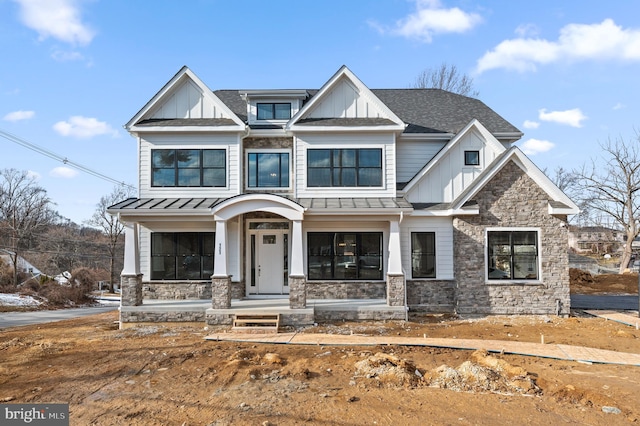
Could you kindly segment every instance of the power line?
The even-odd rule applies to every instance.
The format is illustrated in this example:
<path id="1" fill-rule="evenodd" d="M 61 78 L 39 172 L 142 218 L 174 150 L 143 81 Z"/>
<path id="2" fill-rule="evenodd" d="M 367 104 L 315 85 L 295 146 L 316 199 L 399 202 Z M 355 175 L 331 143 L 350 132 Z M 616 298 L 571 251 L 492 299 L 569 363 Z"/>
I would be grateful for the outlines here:
<path id="1" fill-rule="evenodd" d="M 135 186 L 117 180 L 98 172 L 55 153 L 25 140 L 8 132 L 4 131 L 0 129 L 0 136 L 1 136 L 8 140 L 24 147 L 47 157 L 63 163 L 76 169 L 89 174 L 93 176 L 118 185 L 128 187 L 132 189 L 136 189 Z"/>

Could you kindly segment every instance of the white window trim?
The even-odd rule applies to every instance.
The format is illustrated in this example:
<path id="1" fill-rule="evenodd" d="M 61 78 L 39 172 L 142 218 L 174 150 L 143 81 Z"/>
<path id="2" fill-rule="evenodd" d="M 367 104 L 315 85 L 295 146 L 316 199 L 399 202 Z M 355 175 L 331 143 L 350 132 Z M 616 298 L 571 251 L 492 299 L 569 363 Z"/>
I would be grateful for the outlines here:
<path id="1" fill-rule="evenodd" d="M 293 165 L 293 153 L 291 149 L 282 149 L 274 148 L 268 149 L 253 148 L 245 150 L 245 156 L 243 160 L 245 162 L 244 183 L 244 187 L 246 191 L 263 191 L 267 190 L 271 191 L 291 191 L 293 187 L 294 168 Z M 251 153 L 289 153 L 289 184 L 285 187 L 262 187 L 258 186 L 254 187 L 249 187 L 249 162 L 248 158 Z"/>
<path id="2" fill-rule="evenodd" d="M 541 228 L 535 227 L 491 227 L 485 229 L 484 238 L 484 270 L 485 284 L 492 285 L 503 285 L 524 284 L 539 285 L 543 283 L 541 278 L 542 274 L 541 237 Z M 490 280 L 488 276 L 488 233 L 497 231 L 532 231 L 537 233 L 537 256 L 538 278 L 536 279 L 499 280 Z"/>

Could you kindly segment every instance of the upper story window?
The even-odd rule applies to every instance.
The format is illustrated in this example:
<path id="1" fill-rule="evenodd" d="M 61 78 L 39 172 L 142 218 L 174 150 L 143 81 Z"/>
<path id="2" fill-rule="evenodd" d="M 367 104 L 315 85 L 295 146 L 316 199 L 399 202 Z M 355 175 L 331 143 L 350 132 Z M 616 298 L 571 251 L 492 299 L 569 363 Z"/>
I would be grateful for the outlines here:
<path id="1" fill-rule="evenodd" d="M 307 166 L 308 170 L 307 181 L 307 187 L 382 187 L 382 149 L 308 149 L 307 154 Z"/>
<path id="2" fill-rule="evenodd" d="M 289 187 L 290 172 L 289 171 L 289 152 L 253 152 L 248 154 L 248 169 L 247 186 L 250 188 L 285 188 Z"/>
<path id="3" fill-rule="evenodd" d="M 464 151 L 464 155 L 465 163 L 466 166 L 479 166 L 480 164 L 480 155 L 479 151 Z"/>
<path id="4" fill-rule="evenodd" d="M 222 149 L 158 149 L 152 151 L 152 187 L 226 187 L 226 151 Z"/>
<path id="5" fill-rule="evenodd" d="M 257 103 L 257 120 L 289 120 L 291 117 L 291 103 Z"/>
<path id="6" fill-rule="evenodd" d="M 538 231 L 525 230 L 521 231 L 513 230 L 497 230 L 493 231 L 487 231 L 487 242 L 488 246 L 487 253 L 488 257 L 487 262 L 487 272 L 489 280 L 536 280 L 539 278 L 538 265 Z"/>

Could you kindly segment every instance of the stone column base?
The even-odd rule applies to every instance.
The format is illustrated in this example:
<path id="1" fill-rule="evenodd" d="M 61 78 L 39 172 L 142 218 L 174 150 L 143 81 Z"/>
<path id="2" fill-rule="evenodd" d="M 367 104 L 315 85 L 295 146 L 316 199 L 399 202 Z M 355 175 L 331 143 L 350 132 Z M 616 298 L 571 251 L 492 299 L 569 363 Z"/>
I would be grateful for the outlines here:
<path id="1" fill-rule="evenodd" d="M 404 295 L 405 297 L 405 289 L 404 274 L 387 274 L 387 306 L 404 306 L 405 304 Z"/>
<path id="2" fill-rule="evenodd" d="M 232 291 L 231 284 L 231 276 L 221 277 L 212 276 L 212 309 L 230 309 L 231 305 L 231 295 Z"/>
<path id="3" fill-rule="evenodd" d="M 306 301 L 307 297 L 306 286 L 306 280 L 305 276 L 289 276 L 288 280 L 289 284 L 289 295 L 290 309 L 301 309 L 306 308 Z"/>
<path id="4" fill-rule="evenodd" d="M 143 304 L 142 287 L 142 274 L 123 274 L 121 277 L 121 306 L 139 306 Z"/>

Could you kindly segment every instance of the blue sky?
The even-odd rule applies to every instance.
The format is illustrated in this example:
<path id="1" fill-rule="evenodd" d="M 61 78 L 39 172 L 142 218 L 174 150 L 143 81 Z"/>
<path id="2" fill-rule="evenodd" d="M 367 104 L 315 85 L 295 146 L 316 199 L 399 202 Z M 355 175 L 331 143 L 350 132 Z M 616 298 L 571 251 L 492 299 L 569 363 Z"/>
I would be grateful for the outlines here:
<path id="1" fill-rule="evenodd" d="M 540 168 L 552 171 L 558 167 L 577 168 L 599 155 L 599 144 L 611 139 L 634 140 L 640 127 L 640 23 L 637 18 L 640 6 L 636 0 L 601 1 L 583 0 L 525 2 L 489 0 L 385 0 L 261 1 L 195 0 L 187 1 L 73 0 L 0 0 L 0 129 L 80 165 L 123 182 L 137 183 L 136 142 L 122 127 L 184 64 L 188 66 L 212 89 L 235 89 L 320 88 L 344 63 L 370 88 L 410 88 L 421 71 L 447 62 L 473 78 L 479 98 L 526 134 L 518 144 Z M 90 217 L 100 197 L 110 192 L 114 185 L 0 137 L 0 167 L 31 171 L 64 216 L 79 224 Z"/>

